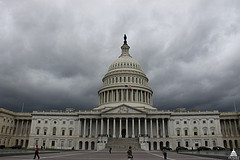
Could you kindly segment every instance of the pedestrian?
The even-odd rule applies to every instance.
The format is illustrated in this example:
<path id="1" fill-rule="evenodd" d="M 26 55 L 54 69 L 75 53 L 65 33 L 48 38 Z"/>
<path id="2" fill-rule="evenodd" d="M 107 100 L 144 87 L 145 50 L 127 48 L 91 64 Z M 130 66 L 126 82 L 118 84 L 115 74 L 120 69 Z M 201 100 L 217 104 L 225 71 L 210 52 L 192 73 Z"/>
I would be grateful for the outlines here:
<path id="1" fill-rule="evenodd" d="M 167 159 L 167 152 L 164 148 L 162 152 L 164 156 L 164 159 Z"/>
<path id="2" fill-rule="evenodd" d="M 37 155 L 38 159 L 40 159 L 39 154 L 39 150 L 38 145 L 36 145 L 35 150 L 35 154 L 33 159 L 37 158 L 36 157 Z"/>
<path id="3" fill-rule="evenodd" d="M 127 152 L 127 154 L 128 160 L 132 160 L 133 159 L 132 148 L 130 145 L 129 148 Z"/>
<path id="4" fill-rule="evenodd" d="M 109 150 L 110 155 L 111 154 L 112 148 L 110 146 Z"/>

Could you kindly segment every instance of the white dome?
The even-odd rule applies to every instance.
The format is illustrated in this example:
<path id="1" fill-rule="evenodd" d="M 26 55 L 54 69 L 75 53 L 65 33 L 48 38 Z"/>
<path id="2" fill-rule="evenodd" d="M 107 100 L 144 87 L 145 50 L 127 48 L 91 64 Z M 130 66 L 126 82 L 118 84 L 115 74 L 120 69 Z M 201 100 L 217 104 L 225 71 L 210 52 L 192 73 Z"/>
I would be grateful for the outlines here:
<path id="1" fill-rule="evenodd" d="M 139 63 L 134 59 L 130 56 L 121 56 L 111 64 L 108 71 L 109 72 L 116 70 L 123 69 L 138 70 L 138 71 L 143 73 L 142 69 Z"/>
<path id="2" fill-rule="evenodd" d="M 152 94 L 153 94 L 152 90 L 148 85 L 148 79 L 144 73 L 142 69 L 140 64 L 128 53 L 130 48 L 127 43 L 126 38 L 121 48 L 122 52 L 120 56 L 111 64 L 106 75 L 102 78 L 103 86 L 98 90 L 99 98 L 99 106 L 95 109 L 99 110 L 103 110 L 116 107 L 123 104 L 131 106 L 135 108 L 142 109 L 151 109 L 156 110 L 152 106 Z"/>

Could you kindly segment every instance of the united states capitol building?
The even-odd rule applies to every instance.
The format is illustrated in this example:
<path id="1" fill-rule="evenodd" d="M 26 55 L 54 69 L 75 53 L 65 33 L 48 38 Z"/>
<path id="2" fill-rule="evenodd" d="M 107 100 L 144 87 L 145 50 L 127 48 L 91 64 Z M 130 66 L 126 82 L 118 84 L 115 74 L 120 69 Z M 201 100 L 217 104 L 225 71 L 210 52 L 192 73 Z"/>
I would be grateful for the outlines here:
<path id="1" fill-rule="evenodd" d="M 169 147 L 174 149 L 178 146 L 182 146 L 191 149 L 195 149 L 200 146 L 209 146 L 207 147 L 221 146 L 227 148 L 238 148 L 240 144 L 240 113 L 238 112 L 200 111 L 187 111 L 184 109 L 178 109 L 174 111 L 167 111 L 159 110 L 153 106 L 152 96 L 154 91 L 148 85 L 149 80 L 142 70 L 141 66 L 130 54 L 126 36 L 124 36 L 124 43 L 121 47 L 121 54 L 109 67 L 108 71 L 102 80 L 103 84 L 98 93 L 98 107 L 86 111 L 84 110 L 76 111 L 68 107 L 65 111 L 34 111 L 30 113 L 14 112 L 0 107 L 0 145 L 10 146 L 19 145 L 26 148 L 32 148 L 37 145 L 47 148 L 56 149 L 95 150 L 100 150 L 111 147 L 114 148 L 125 148 L 130 145 L 135 149 L 150 150 L 159 150 L 163 147 Z"/>

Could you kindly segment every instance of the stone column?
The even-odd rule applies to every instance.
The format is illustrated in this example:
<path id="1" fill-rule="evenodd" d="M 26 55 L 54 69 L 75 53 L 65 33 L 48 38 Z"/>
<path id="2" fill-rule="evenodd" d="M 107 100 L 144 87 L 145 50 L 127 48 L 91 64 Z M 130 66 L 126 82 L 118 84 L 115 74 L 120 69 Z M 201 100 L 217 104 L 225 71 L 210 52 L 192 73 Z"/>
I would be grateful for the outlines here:
<path id="1" fill-rule="evenodd" d="M 138 95 L 138 90 L 136 90 L 135 95 L 135 101 L 138 102 L 139 102 Z"/>
<path id="2" fill-rule="evenodd" d="M 236 134 L 235 134 L 238 138 L 239 136 L 239 134 L 236 121 L 237 121 L 235 118 L 234 122 Z"/>
<path id="3" fill-rule="evenodd" d="M 96 119 L 96 124 L 95 128 L 96 126 L 95 133 L 95 138 L 99 137 L 98 136 L 98 119 Z"/>
<path id="4" fill-rule="evenodd" d="M 25 136 L 29 135 L 28 134 L 28 132 L 29 122 L 28 119 L 26 123 Z"/>
<path id="5" fill-rule="evenodd" d="M 22 133 L 23 131 L 24 120 L 22 120 L 22 122 L 20 130 L 20 135 L 22 136 L 24 134 Z"/>
<path id="6" fill-rule="evenodd" d="M 148 92 L 144 91 L 145 97 L 145 103 L 147 103 L 147 93 Z"/>
<path id="7" fill-rule="evenodd" d="M 126 138 L 128 138 L 128 118 L 126 118 Z"/>
<path id="8" fill-rule="evenodd" d="M 226 124 L 226 120 L 224 118 L 223 123 L 224 121 L 224 126 L 225 136 L 229 136 L 228 135 Z"/>
<path id="9" fill-rule="evenodd" d="M 141 102 L 143 102 L 143 93 L 144 92 L 140 91 Z"/>
<path id="10" fill-rule="evenodd" d="M 165 126 L 164 119 L 162 119 L 163 132 L 163 136 L 165 139 Z"/>
<path id="11" fill-rule="evenodd" d="M 101 118 L 101 137 L 103 134 L 103 118 Z"/>
<path id="12" fill-rule="evenodd" d="M 109 97 L 109 91 L 106 91 L 106 103 L 108 103 Z"/>
<path id="13" fill-rule="evenodd" d="M 133 94 L 134 90 L 132 88 L 131 93 L 131 102 L 133 102 Z"/>
<path id="14" fill-rule="evenodd" d="M 109 118 L 107 118 L 107 135 L 109 138 Z"/>
<path id="15" fill-rule="evenodd" d="M 86 118 L 84 118 L 84 124 L 83 133 L 83 137 L 87 136 L 85 135 L 86 133 Z"/>
<path id="16" fill-rule="evenodd" d="M 122 133 L 121 135 L 122 127 L 122 118 L 118 119 L 120 120 L 119 124 L 120 122 L 119 131 L 119 138 L 122 138 Z"/>
<path id="17" fill-rule="evenodd" d="M 132 138 L 136 137 L 135 136 L 134 129 L 134 118 L 132 118 Z"/>
<path id="18" fill-rule="evenodd" d="M 157 134 L 157 138 L 159 138 L 159 130 L 158 117 L 156 120 L 156 124 L 157 128 L 156 126 L 157 132 L 156 131 Z"/>
<path id="19" fill-rule="evenodd" d="M 116 100 L 118 103 L 119 99 L 119 90 L 117 88 L 116 93 Z"/>
<path id="20" fill-rule="evenodd" d="M 113 138 L 117 137 L 116 136 L 116 120 L 117 119 L 113 118 Z"/>
<path id="21" fill-rule="evenodd" d="M 150 120 L 150 137 L 153 138 L 153 127 L 152 124 L 153 126 L 152 121 L 152 117 Z"/>
<path id="22" fill-rule="evenodd" d="M 103 103 L 105 103 L 105 92 L 103 92 Z"/>
<path id="23" fill-rule="evenodd" d="M 127 88 L 126 90 L 126 102 L 128 102 L 128 92 L 129 92 Z"/>
<path id="24" fill-rule="evenodd" d="M 139 133 L 138 133 L 140 137 L 141 133 L 141 118 L 138 118 L 138 120 L 139 124 L 138 122 L 139 127 L 138 130 L 139 128 Z"/>
<path id="25" fill-rule="evenodd" d="M 90 129 L 89 133 L 90 131 L 89 135 L 90 139 L 92 136 L 92 118 L 90 118 Z"/>
<path id="26" fill-rule="evenodd" d="M 167 131 L 168 131 L 166 135 L 168 138 L 170 133 L 170 127 L 169 129 L 170 124 L 169 126 L 170 120 L 171 119 L 167 119 Z"/>
<path id="27" fill-rule="evenodd" d="M 122 96 L 124 96 L 123 91 L 123 89 L 121 89 L 121 101 L 124 101 L 124 97 Z"/>
<path id="28" fill-rule="evenodd" d="M 144 121 L 145 119 L 145 137 L 147 134 L 147 119 L 145 117 Z"/>
<path id="29" fill-rule="evenodd" d="M 232 128 L 231 119 L 229 119 L 229 123 L 230 131 L 230 136 L 233 136 L 233 132 Z"/>

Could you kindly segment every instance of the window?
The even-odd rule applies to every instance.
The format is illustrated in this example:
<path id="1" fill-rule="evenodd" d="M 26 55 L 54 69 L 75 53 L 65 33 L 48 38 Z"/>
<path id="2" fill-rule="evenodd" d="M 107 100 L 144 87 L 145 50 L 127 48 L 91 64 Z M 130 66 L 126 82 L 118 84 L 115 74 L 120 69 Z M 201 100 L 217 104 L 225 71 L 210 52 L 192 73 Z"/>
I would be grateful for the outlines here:
<path id="1" fill-rule="evenodd" d="M 176 124 L 179 124 L 179 121 L 176 121 Z"/>
<path id="2" fill-rule="evenodd" d="M 184 121 L 184 124 L 187 124 L 187 121 Z"/>
<path id="3" fill-rule="evenodd" d="M 45 121 L 45 124 L 49 123 L 47 122 L 49 121 Z"/>
<path id="4" fill-rule="evenodd" d="M 43 146 L 45 146 L 46 145 L 46 141 L 44 139 L 43 141 Z"/>
<path id="5" fill-rule="evenodd" d="M 178 142 L 178 147 L 182 146 L 181 145 L 181 142 Z"/>
<path id="6" fill-rule="evenodd" d="M 47 133 L 47 129 L 44 129 L 44 135 L 48 134 Z"/>
<path id="7" fill-rule="evenodd" d="M 216 141 L 214 140 L 212 141 L 214 148 L 216 145 Z"/>
<path id="8" fill-rule="evenodd" d="M 215 135 L 215 128 L 211 128 L 211 134 L 214 135 Z"/>
<path id="9" fill-rule="evenodd" d="M 37 129 L 37 130 L 36 134 L 39 135 L 40 129 Z"/>
<path id="10" fill-rule="evenodd" d="M 56 135 L 56 127 L 54 127 L 53 130 L 52 135 Z"/>
<path id="11" fill-rule="evenodd" d="M 196 124 L 196 121 L 193 121 L 194 124 Z"/>
<path id="12" fill-rule="evenodd" d="M 71 126 L 73 123 L 73 121 L 70 121 Z"/>
<path id="13" fill-rule="evenodd" d="M 189 144 L 187 140 L 185 143 L 186 148 L 187 147 L 189 147 Z"/>
<path id="14" fill-rule="evenodd" d="M 39 125 L 41 122 L 39 119 L 38 121 Z"/>
<path id="15" fill-rule="evenodd" d="M 180 129 L 178 129 L 177 132 L 177 136 L 180 136 Z"/>
<path id="16" fill-rule="evenodd" d="M 185 129 L 185 136 L 188 136 L 188 131 L 189 130 Z"/>
<path id="17" fill-rule="evenodd" d="M 62 134 L 64 137 L 65 133 L 65 130 L 62 130 Z"/>
<path id="18" fill-rule="evenodd" d="M 55 141 L 52 141 L 51 146 L 54 147 L 55 145 Z"/>
<path id="19" fill-rule="evenodd" d="M 208 141 L 205 141 L 205 146 L 208 146 Z"/>
<path id="20" fill-rule="evenodd" d="M 63 121 L 63 124 L 66 124 L 66 121 Z"/>
<path id="21" fill-rule="evenodd" d="M 69 130 L 69 136 L 72 136 L 72 130 Z"/>
<path id="22" fill-rule="evenodd" d="M 211 120 L 210 123 L 213 123 L 213 120 Z"/>
<path id="23" fill-rule="evenodd" d="M 38 140 L 35 141 L 36 145 L 38 145 Z"/>
<path id="24" fill-rule="evenodd" d="M 206 122 L 204 119 L 203 121 L 204 125 Z"/>
<path id="25" fill-rule="evenodd" d="M 207 135 L 207 128 L 203 128 L 203 131 L 204 135 Z"/>
<path id="26" fill-rule="evenodd" d="M 194 127 L 194 135 L 197 136 L 198 135 L 198 131 L 197 127 Z"/>
<path id="27" fill-rule="evenodd" d="M 54 124 L 57 124 L 56 120 L 55 122 L 54 120 Z"/>

